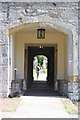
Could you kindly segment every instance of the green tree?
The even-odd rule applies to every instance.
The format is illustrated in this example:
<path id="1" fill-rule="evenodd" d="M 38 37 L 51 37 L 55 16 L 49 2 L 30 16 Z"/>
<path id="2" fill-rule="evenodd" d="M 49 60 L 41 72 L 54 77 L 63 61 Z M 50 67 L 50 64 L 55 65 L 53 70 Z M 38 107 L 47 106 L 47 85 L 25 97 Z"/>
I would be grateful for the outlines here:
<path id="1" fill-rule="evenodd" d="M 38 59 L 38 63 L 40 66 L 40 68 L 43 68 L 43 65 L 44 55 L 38 55 L 37 58 Z"/>

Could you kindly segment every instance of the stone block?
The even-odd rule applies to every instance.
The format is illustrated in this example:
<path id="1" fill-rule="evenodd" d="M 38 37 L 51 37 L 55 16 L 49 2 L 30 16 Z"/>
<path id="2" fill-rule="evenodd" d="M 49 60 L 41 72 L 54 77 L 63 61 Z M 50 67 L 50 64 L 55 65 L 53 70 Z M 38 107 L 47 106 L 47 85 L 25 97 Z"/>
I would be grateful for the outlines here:
<path id="1" fill-rule="evenodd" d="M 74 83 L 70 82 L 68 84 L 68 97 L 72 100 L 80 100 L 80 82 L 72 82 Z"/>
<path id="2" fill-rule="evenodd" d="M 68 96 L 70 100 L 80 100 L 80 96 L 79 93 L 74 94 L 76 93 L 68 93 Z"/>
<path id="3" fill-rule="evenodd" d="M 64 80 L 58 80 L 58 90 L 60 94 L 60 95 L 67 96 L 68 88 L 68 81 Z"/>
<path id="4" fill-rule="evenodd" d="M 68 92 L 72 92 L 71 93 L 76 91 L 77 93 L 79 89 L 77 88 L 79 88 L 78 83 L 74 82 L 68 82 Z"/>
<path id="5" fill-rule="evenodd" d="M 69 82 L 68 83 L 68 92 L 72 93 L 73 91 L 73 83 Z"/>

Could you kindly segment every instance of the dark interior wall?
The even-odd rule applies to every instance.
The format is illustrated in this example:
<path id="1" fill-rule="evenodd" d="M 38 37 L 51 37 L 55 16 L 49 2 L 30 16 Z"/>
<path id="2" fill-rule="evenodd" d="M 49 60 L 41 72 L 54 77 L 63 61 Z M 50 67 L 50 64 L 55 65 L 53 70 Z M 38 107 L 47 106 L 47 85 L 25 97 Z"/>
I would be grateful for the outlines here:
<path id="1" fill-rule="evenodd" d="M 54 86 L 54 47 L 45 47 L 41 48 L 37 47 L 28 47 L 28 71 L 27 84 L 27 88 L 29 88 L 31 84 L 31 83 L 33 80 L 33 60 L 34 56 L 39 55 L 45 55 L 48 59 L 48 76 L 47 81 L 50 86 Z"/>

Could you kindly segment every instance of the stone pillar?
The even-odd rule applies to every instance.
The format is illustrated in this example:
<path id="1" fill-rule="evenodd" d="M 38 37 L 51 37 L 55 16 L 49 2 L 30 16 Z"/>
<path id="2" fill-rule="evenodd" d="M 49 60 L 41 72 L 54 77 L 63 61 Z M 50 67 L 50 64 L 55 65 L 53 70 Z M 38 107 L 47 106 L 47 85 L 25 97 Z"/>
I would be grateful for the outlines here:
<path id="1" fill-rule="evenodd" d="M 73 34 L 73 78 L 74 76 L 78 77 L 78 48 L 79 50 L 78 45 L 78 34 L 79 33 L 75 32 Z"/>
<path id="2" fill-rule="evenodd" d="M 5 33 L 5 29 L 8 28 L 7 14 L 6 10 L 7 12 L 7 6 L 5 2 L 4 6 L 1 2 L 0 4 L 0 18 L 1 16 L 0 21 L 0 97 L 7 97 L 9 90 L 8 88 L 9 84 L 8 86 L 9 81 L 8 83 L 9 79 L 9 38 Z"/>
<path id="3" fill-rule="evenodd" d="M 8 55 L 9 51 L 8 50 L 9 43 L 8 42 L 8 36 L 3 35 L 5 34 L 0 33 L 1 38 L 2 37 L 0 41 L 0 97 L 6 97 L 8 93 L 8 82 L 9 78 L 8 80 L 9 76 L 9 72 L 8 69 L 9 71 L 8 66 L 8 61 L 9 63 Z M 6 41 L 6 42 L 5 43 L 5 41 Z"/>
<path id="4" fill-rule="evenodd" d="M 69 79 L 67 80 L 71 80 L 71 79 L 73 75 L 73 40 L 71 31 L 69 31 L 68 36 L 68 75 Z"/>
<path id="5" fill-rule="evenodd" d="M 69 79 L 71 82 L 74 78 L 74 76 L 77 76 L 78 78 L 78 34 L 75 29 L 74 31 L 73 29 L 72 33 L 70 32 L 69 31 L 68 42 L 68 73 Z"/>
<path id="6" fill-rule="evenodd" d="M 0 30 L 0 98 L 2 95 L 2 61 L 3 63 L 2 56 L 2 44 L 1 37 L 2 39 L 1 32 Z"/>
<path id="7" fill-rule="evenodd" d="M 8 58 L 9 52 L 9 47 L 8 49 L 9 45 L 8 40 L 8 36 L 5 36 L 3 33 L 2 38 L 3 43 L 1 45 L 1 52 L 2 52 L 0 57 L 1 57 L 0 61 L 1 60 L 0 68 L 1 74 L 1 84 L 2 88 L 1 93 L 0 93 L 2 97 L 7 97 L 7 96 L 9 92 L 9 87 L 8 89 L 9 85 L 8 86 L 9 82 L 9 56 Z M 3 42 L 6 40 L 7 43 Z"/>
<path id="8" fill-rule="evenodd" d="M 0 27 L 0 98 L 2 95 L 2 28 Z M 2 10 L 1 12 L 2 7 L 2 3 L 0 3 L 0 26 L 2 24 L 1 16 L 2 14 Z"/>
<path id="9" fill-rule="evenodd" d="M 78 72 L 78 33 L 74 31 L 73 32 L 72 46 L 72 52 L 70 56 L 70 53 L 68 57 L 70 57 L 71 61 L 70 61 L 69 68 L 67 68 L 72 70 L 71 72 L 69 69 L 69 74 L 71 74 L 69 78 L 68 87 L 68 97 L 72 100 L 80 100 L 79 91 L 80 82 L 77 80 L 79 80 L 78 75 L 79 77 Z M 71 65 L 73 67 L 70 68 Z"/>

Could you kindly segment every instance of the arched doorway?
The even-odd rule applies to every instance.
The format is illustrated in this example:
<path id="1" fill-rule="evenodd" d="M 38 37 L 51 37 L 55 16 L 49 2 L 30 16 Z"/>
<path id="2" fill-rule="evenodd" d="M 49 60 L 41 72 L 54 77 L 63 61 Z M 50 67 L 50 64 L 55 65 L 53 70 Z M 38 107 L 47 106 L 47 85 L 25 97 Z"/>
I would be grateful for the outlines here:
<path id="1" fill-rule="evenodd" d="M 19 73 L 21 79 L 25 79 L 27 86 L 26 88 L 28 88 L 30 87 L 33 80 L 33 60 L 34 56 L 39 55 L 44 55 L 46 56 L 49 57 L 49 70 L 48 69 L 47 83 L 54 88 L 54 84 L 56 87 L 56 83 L 57 79 L 64 80 L 66 78 L 67 80 L 68 64 L 68 40 L 67 35 L 59 31 L 54 31 L 54 29 L 52 30 L 48 28 L 46 28 L 46 36 L 44 40 L 41 40 L 37 39 L 36 34 L 37 30 L 35 28 L 31 29 L 32 28 L 26 28 L 26 32 L 23 28 L 23 33 L 21 30 L 12 37 L 15 39 L 13 39 L 15 43 L 15 46 L 12 47 L 15 48 L 13 47 L 17 48 L 13 50 L 16 50 L 12 52 L 16 53 L 16 57 L 15 56 L 14 54 L 15 59 L 16 58 L 15 62 L 15 64 L 18 70 L 17 69 L 17 73 Z M 54 54 L 51 55 L 51 53 L 51 51 L 47 48 L 54 48 L 54 46 L 57 46 L 57 49 L 54 50 L 59 52 L 57 52 L 58 57 L 57 57 L 58 59 L 56 60 L 57 64 L 57 70 L 53 70 L 55 69 L 51 67 L 53 67 L 50 61 L 51 61 L 52 58 L 53 60 L 52 56 L 56 56 Z M 25 56 L 24 54 L 26 54 L 27 64 L 26 70 L 27 76 L 24 71 L 25 71 L 25 64 L 24 60 Z M 25 53 L 24 50 L 27 49 L 26 51 L 28 51 L 28 54 Z M 57 78 L 54 78 L 55 71 L 56 72 L 57 72 L 56 76 L 55 77 Z M 40 46 L 44 47 L 40 49 Z M 49 53 L 51 56 L 50 57 L 49 56 Z M 25 44 L 26 46 L 26 47 L 24 46 Z M 47 51 L 47 52 L 45 51 L 46 49 Z M 28 77 L 23 77 L 26 76 Z M 30 31 L 28 30 L 30 29 Z M 33 53 L 34 51 L 34 55 Z"/>
<path id="2" fill-rule="evenodd" d="M 42 55 L 36 55 L 35 57 L 34 55 L 33 62 L 33 81 L 47 81 L 48 73 L 47 75 L 48 71 L 48 58 L 46 56 Z"/>
<path id="3" fill-rule="evenodd" d="M 27 76 L 27 88 L 29 88 L 30 87 L 32 82 L 34 81 L 33 72 L 33 60 L 34 56 L 40 55 L 38 56 L 42 55 L 47 56 L 48 60 L 48 64 L 47 79 L 47 84 L 53 87 L 54 89 L 54 56 L 55 58 L 54 53 L 54 47 L 48 47 L 50 46 L 46 47 L 45 46 L 41 49 L 39 46 L 35 47 L 32 46 L 28 47 L 28 69 L 27 73 L 28 71 Z"/>

